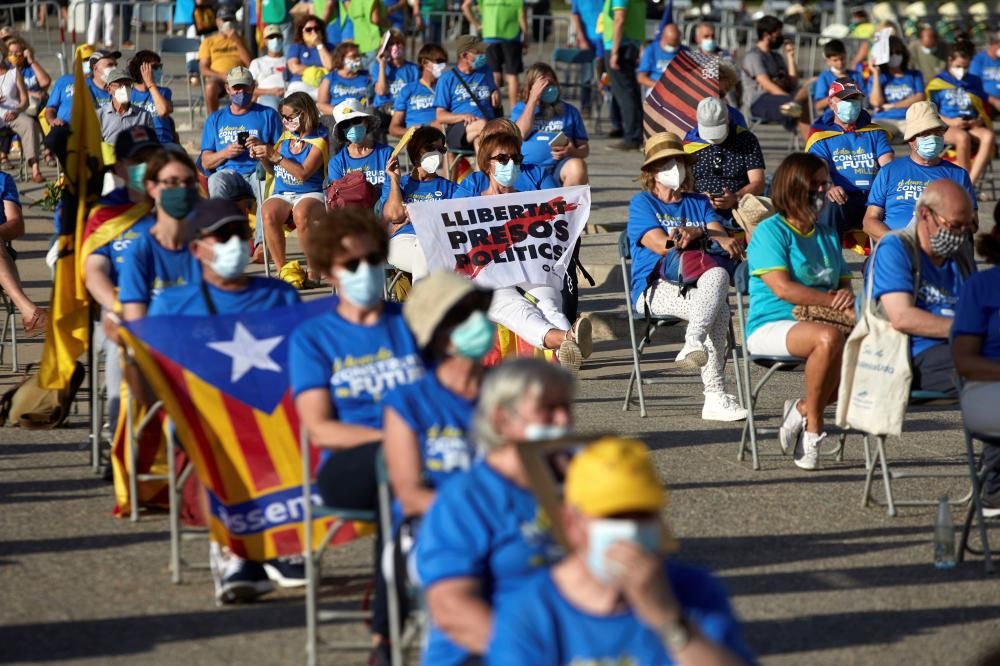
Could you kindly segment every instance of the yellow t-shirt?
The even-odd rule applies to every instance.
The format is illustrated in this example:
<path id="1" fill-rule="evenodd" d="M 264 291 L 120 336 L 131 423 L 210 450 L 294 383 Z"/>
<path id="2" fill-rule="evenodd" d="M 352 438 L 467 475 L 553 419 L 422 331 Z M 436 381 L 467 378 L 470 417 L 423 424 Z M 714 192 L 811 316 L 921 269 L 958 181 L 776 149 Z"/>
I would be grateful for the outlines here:
<path id="1" fill-rule="evenodd" d="M 207 58 L 212 69 L 218 72 L 227 73 L 234 67 L 242 65 L 236 41 L 219 34 L 214 34 L 204 39 L 198 51 L 199 60 Z"/>

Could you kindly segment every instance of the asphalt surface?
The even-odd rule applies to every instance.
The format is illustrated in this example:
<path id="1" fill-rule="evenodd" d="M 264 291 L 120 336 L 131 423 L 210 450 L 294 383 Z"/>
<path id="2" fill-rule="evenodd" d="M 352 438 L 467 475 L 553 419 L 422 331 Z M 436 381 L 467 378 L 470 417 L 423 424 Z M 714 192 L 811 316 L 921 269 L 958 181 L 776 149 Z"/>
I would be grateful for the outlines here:
<path id="1" fill-rule="evenodd" d="M 640 437 L 651 445 L 659 472 L 672 491 L 665 516 L 683 544 L 678 558 L 708 566 L 728 585 L 748 641 L 764 664 L 969 664 L 1000 641 L 1000 584 L 985 576 L 978 556 L 948 572 L 932 565 L 933 507 L 905 507 L 892 519 L 880 507 L 861 508 L 865 461 L 859 435 L 848 437 L 845 461 L 825 460 L 822 472 L 799 471 L 769 436 L 761 442 L 762 470 L 736 459 L 739 425 L 702 422 L 698 407 L 672 405 L 671 400 L 700 392 L 697 385 L 648 386 L 649 417 L 620 409 L 631 365 L 627 341 L 621 337 L 624 306 L 613 231 L 595 230 L 584 239 L 583 260 L 601 282 L 582 291 L 581 309 L 602 315 L 604 334 L 579 381 L 576 416 L 579 430 L 619 432 Z M 186 570 L 182 585 L 172 585 L 167 570 L 168 530 L 165 515 L 146 515 L 137 523 L 112 517 L 112 487 L 93 474 L 83 445 L 89 432 L 86 391 L 66 427 L 53 431 L 0 430 L 0 663 L 182 664 L 291 664 L 304 659 L 304 608 L 300 592 L 278 592 L 251 606 L 216 609 L 207 570 Z M 966 472 L 960 422 L 954 410 L 934 408 L 910 413 L 902 440 L 889 441 L 889 458 L 896 470 Z M 624 223 L 641 156 L 609 151 L 595 131 L 590 165 L 594 202 L 593 222 L 611 226 Z M 370 544 L 365 540 L 336 549 L 327 559 L 323 600 L 343 608 L 360 605 L 369 577 Z M 17 242 L 21 274 L 32 298 L 47 302 L 49 274 L 42 260 L 52 231 L 50 214 L 27 204 L 27 237 Z M 965 478 L 897 481 L 896 497 L 961 497 L 969 487 Z M 800 373 L 780 373 L 762 394 L 758 412 L 773 425 L 782 401 L 801 392 Z M 643 371 L 676 374 L 669 361 L 679 348 L 680 332 L 669 330 L 649 352 Z M 782 131 L 766 128 L 761 132 L 770 173 L 789 150 Z M 365 639 L 363 627 L 346 624 L 323 629 L 326 637 Z M 185 542 L 185 559 L 198 564 L 208 559 L 204 540 Z M 324 664 L 362 664 L 363 652 L 324 654 Z M 38 360 L 42 344 L 37 338 L 20 345 L 21 362 Z M 41 186 L 20 184 L 25 204 L 41 197 Z M 0 391 L 14 382 L 6 355 L 0 370 Z M 983 225 L 989 226 L 993 204 L 983 204 Z M 953 515 L 960 524 L 965 510 L 956 508 Z"/>

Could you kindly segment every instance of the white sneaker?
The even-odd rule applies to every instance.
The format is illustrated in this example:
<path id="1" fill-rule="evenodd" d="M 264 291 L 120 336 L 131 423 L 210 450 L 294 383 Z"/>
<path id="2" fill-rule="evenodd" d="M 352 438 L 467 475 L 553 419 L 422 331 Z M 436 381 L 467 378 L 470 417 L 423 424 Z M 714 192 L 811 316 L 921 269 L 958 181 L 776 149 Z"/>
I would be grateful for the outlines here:
<path id="1" fill-rule="evenodd" d="M 684 346 L 675 359 L 675 363 L 680 367 L 693 369 L 700 368 L 706 365 L 708 360 L 707 352 L 703 344 L 695 338 L 687 338 Z"/>
<path id="2" fill-rule="evenodd" d="M 746 419 L 748 414 L 747 410 L 740 406 L 736 397 L 732 395 L 724 393 L 706 393 L 702 414 L 702 419 L 715 421 L 732 422 Z"/>
<path id="3" fill-rule="evenodd" d="M 799 401 L 795 399 L 785 401 L 783 413 L 784 417 L 783 422 L 779 429 L 779 441 L 783 454 L 787 455 L 790 451 L 794 449 L 804 427 L 805 420 L 796 407 Z"/>
<path id="4" fill-rule="evenodd" d="M 795 465 L 804 470 L 817 470 L 821 468 L 819 455 L 822 442 L 826 438 L 826 433 L 819 434 L 802 431 L 795 450 L 794 461 Z"/>
<path id="5" fill-rule="evenodd" d="M 572 329 L 573 338 L 577 343 L 583 359 L 589 358 L 593 350 L 592 333 L 592 323 L 587 315 L 582 315 L 577 320 Z"/>
<path id="6" fill-rule="evenodd" d="M 577 377 L 581 366 L 583 357 L 579 345 L 573 340 L 567 337 L 561 344 L 557 352 L 557 358 L 561 366 L 575 377 Z"/>

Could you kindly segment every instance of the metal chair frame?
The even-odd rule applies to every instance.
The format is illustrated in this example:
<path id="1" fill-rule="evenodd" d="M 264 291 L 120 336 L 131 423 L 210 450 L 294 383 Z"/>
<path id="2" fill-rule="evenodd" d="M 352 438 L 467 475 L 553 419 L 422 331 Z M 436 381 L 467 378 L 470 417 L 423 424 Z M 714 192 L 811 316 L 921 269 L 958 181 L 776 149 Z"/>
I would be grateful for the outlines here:
<path id="1" fill-rule="evenodd" d="M 962 562 L 966 553 L 983 556 L 984 570 L 986 574 L 992 574 L 995 570 L 988 537 L 988 530 L 982 507 L 981 490 L 986 477 L 993 471 L 993 467 L 985 468 L 981 461 L 977 464 L 976 460 L 974 440 L 979 439 L 986 446 L 983 435 L 971 432 L 968 428 L 963 428 L 970 478 L 972 486 L 972 499 L 967 510 L 961 537 L 957 551 L 957 562 Z M 977 520 L 982 548 L 980 552 L 969 546 L 969 538 L 974 518 Z"/>
<path id="2" fill-rule="evenodd" d="M 19 370 L 16 318 L 17 313 L 13 302 L 1 288 L 0 290 L 0 314 L 3 318 L 3 323 L 0 329 L 0 363 L 2 363 L 5 350 L 9 343 L 11 354 L 11 372 L 16 374 Z"/>

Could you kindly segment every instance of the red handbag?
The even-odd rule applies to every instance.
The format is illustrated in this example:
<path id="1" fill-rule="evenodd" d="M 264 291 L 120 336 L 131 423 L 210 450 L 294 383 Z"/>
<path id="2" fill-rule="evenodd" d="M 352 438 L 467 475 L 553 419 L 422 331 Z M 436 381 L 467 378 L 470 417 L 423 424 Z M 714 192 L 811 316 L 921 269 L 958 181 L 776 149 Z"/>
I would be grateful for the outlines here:
<path id="1" fill-rule="evenodd" d="M 354 171 L 337 180 L 330 183 L 325 190 L 326 208 L 331 209 L 354 207 L 373 209 L 378 199 L 378 192 L 375 187 L 368 182 L 363 171 Z"/>

